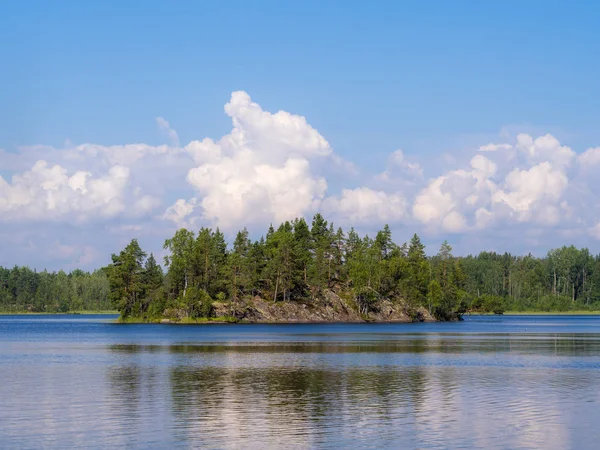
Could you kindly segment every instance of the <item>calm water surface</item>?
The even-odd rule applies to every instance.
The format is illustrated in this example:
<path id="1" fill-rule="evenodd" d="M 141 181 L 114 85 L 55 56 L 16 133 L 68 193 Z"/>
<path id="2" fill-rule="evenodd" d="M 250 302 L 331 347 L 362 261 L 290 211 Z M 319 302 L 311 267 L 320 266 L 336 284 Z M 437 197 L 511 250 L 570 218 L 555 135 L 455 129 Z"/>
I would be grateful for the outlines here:
<path id="1" fill-rule="evenodd" d="M 600 441 L 600 317 L 573 317 L 468 317 L 461 323 L 419 324 L 261 325 L 115 325 L 111 316 L 0 316 L 0 448 L 260 448 L 283 447 L 306 448 L 492 448 L 597 449 Z"/>

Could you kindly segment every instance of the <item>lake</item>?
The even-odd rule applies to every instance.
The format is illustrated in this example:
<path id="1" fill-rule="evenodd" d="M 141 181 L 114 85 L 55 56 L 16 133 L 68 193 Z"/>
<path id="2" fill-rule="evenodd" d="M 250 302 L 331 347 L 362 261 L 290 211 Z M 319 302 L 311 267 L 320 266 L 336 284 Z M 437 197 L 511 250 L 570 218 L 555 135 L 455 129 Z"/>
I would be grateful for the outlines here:
<path id="1" fill-rule="evenodd" d="M 492 448 L 596 449 L 600 438 L 600 317 L 589 316 L 477 316 L 458 323 L 405 324 L 183 325 L 116 325 L 113 316 L 55 316 L 0 316 L 0 447 L 5 448 L 350 448 Z"/>

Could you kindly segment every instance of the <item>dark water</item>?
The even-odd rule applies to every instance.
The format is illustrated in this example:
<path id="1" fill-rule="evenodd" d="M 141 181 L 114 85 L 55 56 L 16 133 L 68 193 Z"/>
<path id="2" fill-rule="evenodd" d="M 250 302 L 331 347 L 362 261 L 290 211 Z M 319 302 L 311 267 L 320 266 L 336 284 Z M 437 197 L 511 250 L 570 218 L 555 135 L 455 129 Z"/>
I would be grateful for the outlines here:
<path id="1" fill-rule="evenodd" d="M 115 325 L 105 316 L 0 316 L 0 448 L 9 448 L 301 448 L 494 448 L 595 449 L 600 447 L 600 317 L 468 317 L 465 322 L 433 324 L 250 325 L 175 326 L 163 325 Z"/>

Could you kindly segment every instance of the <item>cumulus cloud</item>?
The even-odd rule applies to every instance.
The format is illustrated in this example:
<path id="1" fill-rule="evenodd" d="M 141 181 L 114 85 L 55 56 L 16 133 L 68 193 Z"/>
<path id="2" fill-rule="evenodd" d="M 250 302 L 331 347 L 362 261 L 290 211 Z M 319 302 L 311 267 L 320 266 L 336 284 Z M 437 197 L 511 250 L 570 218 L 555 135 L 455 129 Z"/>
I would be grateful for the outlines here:
<path id="1" fill-rule="evenodd" d="M 303 117 L 283 111 L 272 113 L 265 111 L 244 92 L 233 92 L 230 100 L 225 106 L 225 113 L 231 117 L 233 127 L 232 131 L 217 141 L 207 138 L 201 141 L 194 141 L 184 147 L 196 164 L 187 174 L 187 180 L 197 193 L 198 201 L 181 199 L 167 210 L 163 216 L 178 223 L 193 212 L 198 212 L 204 220 L 226 229 L 232 229 L 243 224 L 277 222 L 293 218 L 315 210 L 324 196 L 327 188 L 326 179 L 313 173 L 311 164 L 313 160 L 332 156 L 332 150 L 327 141 Z"/>
<path id="2" fill-rule="evenodd" d="M 584 168 L 592 168 L 600 164 L 600 146 L 595 148 L 591 148 L 587 150 L 581 154 L 577 157 L 579 165 Z"/>
<path id="3" fill-rule="evenodd" d="M 197 198 L 191 198 L 190 200 L 178 199 L 173 205 L 169 206 L 162 216 L 163 219 L 168 220 L 174 222 L 177 226 L 182 227 L 186 225 L 186 220 L 193 212 L 198 203 Z"/>
<path id="4" fill-rule="evenodd" d="M 600 146 L 578 154 L 552 135 L 504 134 L 505 143 L 489 143 L 478 147 L 470 144 L 471 157 L 464 159 L 464 152 L 445 156 L 448 169 L 440 173 L 438 165 L 421 166 L 415 156 L 400 149 L 391 152 L 381 172 L 366 173 L 334 152 L 325 138 L 302 116 L 283 111 L 266 112 L 243 91 L 233 92 L 224 109 L 232 124 L 230 132 L 217 139 L 204 138 L 180 145 L 178 134 L 162 116 L 155 122 L 169 144 L 156 146 L 140 143 L 113 145 L 66 143 L 63 149 L 41 145 L 0 152 L 0 221 L 5 231 L 0 236 L 2 247 L 25 258 L 34 255 L 64 261 L 92 264 L 99 253 L 87 243 L 101 240 L 112 253 L 133 237 L 152 236 L 151 242 L 159 243 L 177 227 L 220 226 L 227 234 L 246 226 L 257 231 L 270 224 L 300 216 L 309 217 L 319 210 L 342 226 L 358 225 L 367 233 L 385 224 L 440 236 L 454 232 L 482 242 L 485 236 L 510 236 L 510 230 L 521 229 L 523 239 L 541 241 L 544 232 L 570 239 L 585 236 L 600 240 L 600 188 L 594 175 L 600 163 Z M 47 234 L 39 234 L 41 222 Z"/>
<path id="5" fill-rule="evenodd" d="M 542 162 L 546 161 L 556 166 L 569 166 L 575 156 L 575 152 L 570 148 L 566 146 L 562 146 L 558 140 L 553 136 L 549 134 L 539 137 L 534 140 L 533 137 L 527 134 L 522 133 L 517 135 L 517 142 L 516 147 L 527 154 L 530 162 Z"/>
<path id="6" fill-rule="evenodd" d="M 535 138 L 526 134 L 517 134 L 515 144 L 489 144 L 478 149 L 496 155 L 499 151 L 515 149 L 523 156 L 519 159 L 501 158 L 502 166 L 482 155 L 475 156 L 470 163 L 471 168 L 450 171 L 432 180 L 415 198 L 413 213 L 415 218 L 432 229 L 450 232 L 474 231 L 506 224 L 528 223 L 544 227 L 584 220 L 576 216 L 575 211 L 583 212 L 582 208 L 575 208 L 572 203 L 581 201 L 581 197 L 572 192 L 572 181 L 569 177 L 569 171 L 574 162 L 589 164 L 595 163 L 597 156 L 596 149 L 591 149 L 578 157 L 570 147 L 562 145 L 555 137 L 549 134 Z"/>
<path id="7" fill-rule="evenodd" d="M 130 173 L 127 167 L 118 165 L 112 166 L 103 176 L 95 177 L 89 172 L 79 171 L 70 174 L 63 166 L 50 164 L 40 159 L 30 170 L 14 175 L 10 183 L 0 177 L 0 215 L 3 221 L 44 220 L 70 219 L 81 222 L 86 222 L 92 217 L 113 217 L 124 211 L 125 207 L 123 197 Z"/>
<path id="8" fill-rule="evenodd" d="M 389 194 L 383 191 L 378 191 L 365 187 L 353 189 L 343 189 L 340 196 L 332 196 L 326 199 L 323 205 L 323 211 L 340 220 L 340 222 L 352 225 L 359 224 L 373 224 L 378 226 L 384 223 L 392 223 L 400 221 L 406 217 L 406 199 L 399 193 L 393 193 Z"/>
<path id="9" fill-rule="evenodd" d="M 162 204 L 162 197 L 166 191 L 185 185 L 185 174 L 190 166 L 190 158 L 182 149 L 163 145 L 132 144 L 108 146 L 87 143 L 79 145 L 57 148 L 40 145 L 20 148 L 15 152 L 0 151 L 0 161 L 5 172 L 12 175 L 0 177 L 0 222 L 17 221 L 59 221 L 83 223 L 149 216 Z"/>
<path id="10" fill-rule="evenodd" d="M 520 222 L 534 220 L 540 223 L 550 225 L 556 224 L 561 216 L 557 206 L 568 184 L 568 177 L 558 169 L 553 168 L 549 162 L 543 162 L 527 170 L 514 169 L 505 178 L 505 189 L 496 191 L 492 197 L 492 203 L 506 205 L 515 219 Z"/>
<path id="11" fill-rule="evenodd" d="M 473 213 L 480 207 L 488 203 L 492 195 L 497 189 L 496 185 L 490 178 L 496 173 L 496 165 L 489 159 L 481 155 L 477 155 L 470 160 L 470 169 L 453 170 L 431 181 L 428 186 L 417 195 L 412 210 L 414 217 L 422 223 L 433 227 L 440 226 L 444 231 L 453 232 L 464 231 L 467 226 L 466 213 Z"/>

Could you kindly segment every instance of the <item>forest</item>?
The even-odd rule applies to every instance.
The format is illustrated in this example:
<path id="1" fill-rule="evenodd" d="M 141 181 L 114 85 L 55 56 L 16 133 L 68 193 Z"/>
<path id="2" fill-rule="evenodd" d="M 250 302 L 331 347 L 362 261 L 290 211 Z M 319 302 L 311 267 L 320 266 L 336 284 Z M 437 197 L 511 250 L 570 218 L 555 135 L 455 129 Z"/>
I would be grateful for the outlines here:
<path id="1" fill-rule="evenodd" d="M 244 302 L 257 296 L 271 302 L 309 302 L 329 291 L 348 299 L 356 310 L 365 314 L 382 298 L 402 306 L 409 316 L 424 308 L 437 320 L 450 320 L 469 313 L 502 313 L 506 311 L 600 311 L 600 255 L 592 255 L 589 250 L 566 246 L 549 251 L 545 257 L 517 256 L 506 253 L 482 252 L 475 256 L 458 257 L 453 255 L 451 246 L 445 241 L 435 254 L 426 255 L 424 244 L 416 233 L 408 243 L 395 244 L 387 224 L 372 237 L 358 235 L 352 227 L 346 232 L 316 214 L 309 225 L 303 218 L 284 222 L 276 229 L 271 225 L 265 235 L 252 241 L 246 228 L 238 232 L 231 246 L 220 229 L 201 228 L 197 233 L 182 228 L 163 243 L 167 254 L 161 266 L 152 254 L 146 255 L 135 238 L 118 254 L 112 255 L 110 264 L 91 273 L 76 270 L 70 273 L 35 272 L 26 267 L 0 268 L 0 311 L 61 312 L 80 310 L 118 310 L 124 320 L 130 317 L 152 322 L 164 317 L 212 318 L 215 304 L 228 304 L 232 321 L 240 317 L 238 309 Z"/>
<path id="2" fill-rule="evenodd" d="M 52 273 L 45 271 L 37 272 L 27 267 L 4 268 L 0 266 L 0 312 L 7 313 L 37 312 L 54 313 L 62 313 L 80 311 L 99 311 L 114 310 L 108 297 L 109 289 L 109 282 L 104 270 L 97 270 L 91 273 L 80 270 L 75 270 L 69 273 L 62 271 Z"/>

